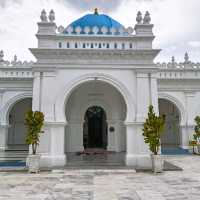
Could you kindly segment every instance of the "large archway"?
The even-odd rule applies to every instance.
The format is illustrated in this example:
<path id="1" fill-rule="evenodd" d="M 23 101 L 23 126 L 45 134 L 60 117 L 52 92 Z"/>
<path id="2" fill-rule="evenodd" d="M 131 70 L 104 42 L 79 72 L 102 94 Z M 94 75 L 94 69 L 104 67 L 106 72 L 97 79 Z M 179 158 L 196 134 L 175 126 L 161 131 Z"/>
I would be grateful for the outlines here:
<path id="1" fill-rule="evenodd" d="M 8 131 L 7 142 L 7 146 L 8 150 L 28 150 L 28 146 L 25 142 L 26 132 L 25 120 L 25 116 L 26 112 L 32 109 L 32 98 L 24 98 L 24 99 L 17 101 L 10 109 L 7 115 L 8 115 L 9 124 Z"/>
<path id="2" fill-rule="evenodd" d="M 166 99 L 162 98 L 160 98 L 159 101 L 159 112 L 161 116 L 164 116 L 165 120 L 165 128 L 164 133 L 161 138 L 161 145 L 163 149 L 171 149 L 180 147 L 181 141 L 181 128 L 180 130 L 181 115 L 179 110 L 176 105 L 172 102 Z"/>
<path id="3" fill-rule="evenodd" d="M 100 147 L 105 149 L 109 151 L 120 152 L 126 152 L 126 128 L 124 124 L 126 117 L 127 109 L 125 101 L 123 97 L 117 89 L 108 83 L 98 80 L 94 80 L 83 83 L 74 89 L 67 101 L 66 106 L 66 118 L 68 123 L 66 127 L 65 148 L 67 152 L 78 152 L 84 150 L 85 146 L 89 145 L 89 147 Z M 87 144 L 84 140 L 84 136 L 88 138 L 87 134 L 92 134 L 92 130 L 95 131 L 95 126 L 100 126 L 96 137 L 103 141 L 96 142 L 94 143 L 95 138 L 91 139 L 93 135 L 90 135 L 90 139 L 93 140 L 93 144 Z M 92 110 L 93 113 L 99 110 L 100 118 L 99 120 L 93 118 L 98 116 L 92 116 L 90 120 L 89 113 Z M 91 122 L 88 125 L 88 120 Z M 86 130 L 89 128 L 90 130 Z"/>

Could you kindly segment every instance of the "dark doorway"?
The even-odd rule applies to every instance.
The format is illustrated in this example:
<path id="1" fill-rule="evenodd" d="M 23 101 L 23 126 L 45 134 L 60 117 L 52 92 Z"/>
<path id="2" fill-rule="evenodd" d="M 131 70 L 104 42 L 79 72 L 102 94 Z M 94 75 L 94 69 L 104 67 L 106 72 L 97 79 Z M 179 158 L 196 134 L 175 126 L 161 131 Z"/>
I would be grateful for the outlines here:
<path id="1" fill-rule="evenodd" d="M 106 114 L 103 108 L 102 108 L 98 106 L 93 106 L 89 108 L 88 108 L 85 114 L 85 120 L 83 130 L 83 138 L 84 148 L 106 148 L 107 144 L 107 129 Z"/>

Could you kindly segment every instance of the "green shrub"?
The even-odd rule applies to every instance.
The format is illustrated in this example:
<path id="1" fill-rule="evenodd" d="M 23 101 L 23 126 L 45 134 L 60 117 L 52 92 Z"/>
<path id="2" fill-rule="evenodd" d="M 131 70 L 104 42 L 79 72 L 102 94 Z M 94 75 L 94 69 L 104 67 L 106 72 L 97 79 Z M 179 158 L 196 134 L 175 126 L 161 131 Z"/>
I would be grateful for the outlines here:
<path id="1" fill-rule="evenodd" d="M 27 128 L 26 142 L 27 144 L 32 146 L 32 154 L 36 155 L 38 145 L 39 145 L 40 134 L 43 132 L 41 131 L 44 124 L 44 114 L 42 112 L 38 111 L 28 111 L 26 114 L 25 120 Z"/>
<path id="2" fill-rule="evenodd" d="M 164 117 L 156 116 L 152 105 L 149 106 L 148 117 L 143 125 L 143 134 L 145 143 L 149 144 L 149 148 L 151 152 L 155 155 L 157 155 L 158 154 L 161 143 L 160 138 L 161 140 L 161 135 L 163 134 L 165 122 Z"/>

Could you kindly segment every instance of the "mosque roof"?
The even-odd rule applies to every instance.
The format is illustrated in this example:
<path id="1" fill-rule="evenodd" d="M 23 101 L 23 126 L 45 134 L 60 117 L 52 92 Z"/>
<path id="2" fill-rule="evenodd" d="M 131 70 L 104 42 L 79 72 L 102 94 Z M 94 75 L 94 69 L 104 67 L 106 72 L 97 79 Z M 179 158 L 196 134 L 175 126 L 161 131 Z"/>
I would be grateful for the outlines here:
<path id="1" fill-rule="evenodd" d="M 126 33 L 124 26 L 117 21 L 113 19 L 109 16 L 104 14 L 99 14 L 97 9 L 94 10 L 96 11 L 92 14 L 88 14 L 76 20 L 70 24 L 68 26 L 64 31 L 63 33 L 68 33 L 69 31 L 69 26 L 70 28 L 72 33 L 78 32 L 76 30 L 80 29 L 79 30 L 80 34 L 84 34 L 87 26 L 87 31 L 90 35 L 91 34 L 96 30 L 96 34 L 111 34 L 112 30 L 113 32 L 114 30 L 115 34 L 119 34 L 119 32 L 123 34 L 124 33 Z M 104 32 L 103 30 L 104 28 Z"/>

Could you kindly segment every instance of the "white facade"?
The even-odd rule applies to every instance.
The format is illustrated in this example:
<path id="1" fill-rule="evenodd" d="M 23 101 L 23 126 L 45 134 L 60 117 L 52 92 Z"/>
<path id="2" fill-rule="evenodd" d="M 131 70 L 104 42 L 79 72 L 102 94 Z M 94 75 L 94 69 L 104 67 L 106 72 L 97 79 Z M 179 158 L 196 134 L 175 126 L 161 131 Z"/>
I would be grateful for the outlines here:
<path id="1" fill-rule="evenodd" d="M 80 34 L 83 30 L 79 27 L 73 32 L 69 26 L 67 29 L 68 33 L 63 33 L 64 27 L 59 27 L 58 33 L 54 19 L 54 14 L 52 10 L 48 21 L 44 10 L 41 15 L 41 20 L 38 24 L 38 48 L 29 49 L 37 59 L 36 63 L 19 62 L 16 57 L 11 63 L 3 60 L 3 52 L 1 52 L 0 67 L 0 149 L 4 150 L 10 148 L 24 148 L 23 138 L 20 143 L 16 141 L 23 137 L 24 131 L 20 131 L 18 120 L 12 121 L 15 112 L 21 109 L 23 114 L 28 110 L 27 105 L 31 108 L 30 99 L 32 97 L 32 109 L 42 111 L 45 116 L 44 134 L 42 134 L 39 150 L 42 156 L 41 162 L 42 166 L 64 166 L 67 161 L 67 152 L 75 152 L 84 150 L 83 136 L 86 110 L 94 105 L 100 107 L 105 111 L 107 128 L 106 149 L 117 152 L 126 152 L 126 164 L 138 167 L 150 167 L 150 152 L 143 140 L 142 131 L 142 126 L 147 115 L 148 106 L 152 104 L 157 113 L 166 115 L 168 120 L 167 136 L 162 139 L 163 145 L 176 145 L 187 149 L 189 138 L 193 133 L 194 120 L 195 116 L 200 114 L 200 105 L 199 101 L 200 95 L 200 64 L 190 62 L 186 53 L 184 63 L 176 63 L 173 58 L 169 64 L 155 64 L 154 60 L 160 50 L 152 49 L 152 43 L 155 37 L 152 31 L 153 26 L 147 12 L 143 20 L 138 12 L 137 21 L 134 31 L 130 28 L 122 30 L 118 30 L 119 34 L 115 34 L 117 30 L 113 29 L 107 35 L 108 29 L 102 28 L 102 34 L 98 35 L 97 27 L 92 29 L 92 34 L 88 34 L 88 29 L 84 28 L 84 34 Z M 169 134 L 172 127 L 176 127 L 177 138 Z M 23 106 L 18 104 L 24 100 Z M 22 115 L 19 121 L 23 119 Z"/>

